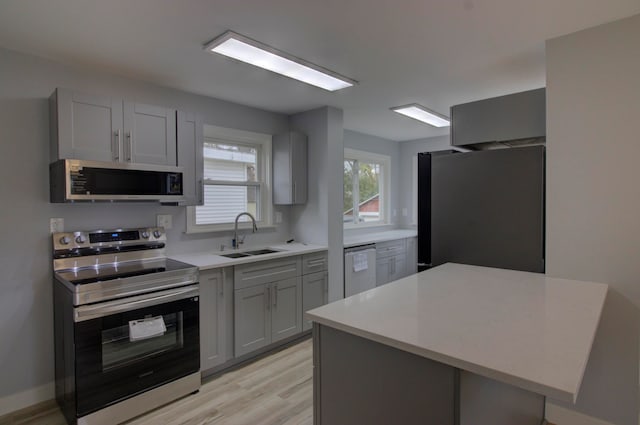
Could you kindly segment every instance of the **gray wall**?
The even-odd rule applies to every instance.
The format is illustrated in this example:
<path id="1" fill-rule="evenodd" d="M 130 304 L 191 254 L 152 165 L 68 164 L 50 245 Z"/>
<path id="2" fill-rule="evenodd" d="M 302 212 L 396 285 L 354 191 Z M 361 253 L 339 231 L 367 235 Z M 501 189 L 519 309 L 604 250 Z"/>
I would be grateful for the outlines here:
<path id="1" fill-rule="evenodd" d="M 399 210 L 399 219 L 398 224 L 402 227 L 413 227 L 417 222 L 417 217 L 414 217 L 414 187 L 417 183 L 413 171 L 413 165 L 418 153 L 423 152 L 429 152 L 450 149 L 449 135 L 421 139 L 407 141 L 399 143 L 399 162 L 400 166 L 399 185 L 400 189 Z M 402 214 L 403 209 L 406 209 L 407 215 Z"/>
<path id="2" fill-rule="evenodd" d="M 89 93 L 104 94 L 201 113 L 209 124 L 271 134 L 286 131 L 289 125 L 287 116 L 88 70 L 70 67 L 42 59 L 0 49 L 0 126 L 2 138 L 0 146 L 0 169 L 2 173 L 0 218 L 2 239 L 0 246 L 0 342 L 0 414 L 53 397 L 53 350 L 51 252 L 51 238 L 48 231 L 50 217 L 64 217 L 66 229 L 75 230 L 154 225 L 157 213 L 172 213 L 174 227 L 168 234 L 168 250 L 173 253 L 217 248 L 221 242 L 230 245 L 231 234 L 185 235 L 185 207 L 163 207 L 156 204 L 90 204 L 62 205 L 48 203 L 49 125 L 47 98 L 58 85 Z M 291 234 L 288 224 L 282 224 L 275 230 L 248 236 L 248 243 L 269 243 L 286 240 Z M 283 222 L 288 223 L 290 207 L 278 209 L 283 213 Z"/>
<path id="3" fill-rule="evenodd" d="M 630 18 L 547 41 L 547 246 L 547 275 L 604 282 L 611 288 L 577 403 L 563 406 L 617 424 L 638 424 L 638 308 L 640 304 L 640 184 L 640 138 L 638 128 L 640 113 L 640 14 Z M 556 403 L 550 400 L 548 412 L 552 412 Z"/>
<path id="4" fill-rule="evenodd" d="M 343 297 L 343 257 L 342 196 L 343 128 L 343 111 L 329 106 L 297 114 L 291 116 L 291 127 L 308 135 L 308 156 L 309 160 L 308 173 L 308 199 L 306 205 L 292 206 L 291 217 L 291 229 L 299 241 L 327 245 L 329 249 L 329 301 L 334 301 Z"/>

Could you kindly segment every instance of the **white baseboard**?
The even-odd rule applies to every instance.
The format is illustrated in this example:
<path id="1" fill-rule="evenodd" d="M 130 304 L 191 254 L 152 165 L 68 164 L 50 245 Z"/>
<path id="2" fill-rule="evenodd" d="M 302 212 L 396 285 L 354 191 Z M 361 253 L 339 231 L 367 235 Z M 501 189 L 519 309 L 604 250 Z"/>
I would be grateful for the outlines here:
<path id="1" fill-rule="evenodd" d="M 51 400 L 55 398 L 55 387 L 53 382 L 28 390 L 1 398 L 0 399 L 0 416 L 46 401 Z"/>
<path id="2" fill-rule="evenodd" d="M 555 405 L 547 401 L 545 409 L 545 418 L 550 422 L 559 425 L 614 425 L 606 421 L 573 411 L 569 409 Z"/>

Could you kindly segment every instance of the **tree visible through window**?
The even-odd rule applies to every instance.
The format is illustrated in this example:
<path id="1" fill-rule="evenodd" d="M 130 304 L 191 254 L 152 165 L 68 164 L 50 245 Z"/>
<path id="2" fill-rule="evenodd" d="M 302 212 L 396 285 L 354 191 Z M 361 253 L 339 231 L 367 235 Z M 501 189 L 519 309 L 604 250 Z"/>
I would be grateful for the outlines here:
<path id="1" fill-rule="evenodd" d="M 345 152 L 343 181 L 344 185 L 343 212 L 343 222 L 352 224 L 380 222 L 384 221 L 385 200 L 384 193 L 384 173 L 388 171 L 388 159 L 371 159 L 364 156 L 360 157 L 355 151 L 348 151 L 349 155 Z"/>

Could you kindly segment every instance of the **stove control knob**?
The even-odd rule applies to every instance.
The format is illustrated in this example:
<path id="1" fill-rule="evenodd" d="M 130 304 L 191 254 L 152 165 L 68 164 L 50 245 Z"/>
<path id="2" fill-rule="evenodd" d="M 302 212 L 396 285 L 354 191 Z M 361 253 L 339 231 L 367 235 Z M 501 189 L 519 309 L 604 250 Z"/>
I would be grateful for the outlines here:
<path id="1" fill-rule="evenodd" d="M 70 244 L 71 240 L 68 236 L 64 236 L 60 238 L 59 242 L 64 245 Z"/>
<path id="2" fill-rule="evenodd" d="M 160 238 L 162 234 L 163 233 L 159 230 L 155 230 L 154 229 L 153 234 L 155 238 Z"/>
<path id="3" fill-rule="evenodd" d="M 86 242 L 86 238 L 82 235 L 78 235 L 75 239 L 76 243 L 80 244 L 84 244 Z"/>
<path id="4" fill-rule="evenodd" d="M 147 231 L 142 231 L 141 233 L 141 237 L 145 239 L 148 239 L 149 237 L 149 232 Z"/>

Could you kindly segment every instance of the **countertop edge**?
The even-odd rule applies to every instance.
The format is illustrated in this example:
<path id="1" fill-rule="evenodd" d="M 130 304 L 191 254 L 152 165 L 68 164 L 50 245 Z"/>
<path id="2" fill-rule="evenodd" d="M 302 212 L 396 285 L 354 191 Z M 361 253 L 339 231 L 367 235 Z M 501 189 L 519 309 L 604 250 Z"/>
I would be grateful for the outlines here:
<path id="1" fill-rule="evenodd" d="M 282 247 L 283 250 L 275 253 L 231 259 L 224 258 L 214 252 L 198 252 L 182 254 L 168 255 L 169 258 L 197 266 L 200 271 L 229 267 L 239 265 L 284 258 L 292 256 L 310 254 L 318 252 L 327 251 L 328 247 L 320 245 L 312 245 L 301 247 L 297 244 L 293 250 L 286 250 L 285 246 L 281 244 L 269 245 L 270 248 L 275 248 Z M 217 262 L 205 264 L 203 260 L 197 257 L 209 257 Z M 260 249 L 261 247 L 251 249 Z M 230 250 L 229 253 L 234 252 Z"/>
<path id="2" fill-rule="evenodd" d="M 346 236 L 343 240 L 343 247 L 348 248 L 360 245 L 390 241 L 398 239 L 404 239 L 413 237 L 417 237 L 417 230 L 411 229 L 396 229 L 394 230 L 389 230 L 373 233 L 369 235 L 364 235 Z"/>

